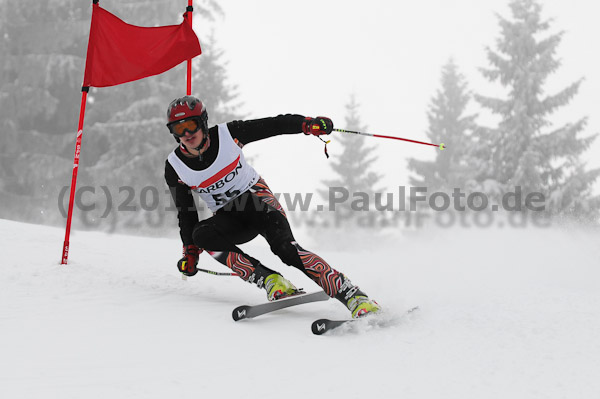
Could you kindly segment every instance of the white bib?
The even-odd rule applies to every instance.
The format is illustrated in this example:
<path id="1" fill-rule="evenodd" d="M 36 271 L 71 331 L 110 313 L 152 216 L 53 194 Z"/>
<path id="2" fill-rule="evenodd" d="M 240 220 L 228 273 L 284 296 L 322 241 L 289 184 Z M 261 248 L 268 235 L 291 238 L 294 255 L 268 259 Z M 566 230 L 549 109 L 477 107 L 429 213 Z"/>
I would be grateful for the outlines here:
<path id="1" fill-rule="evenodd" d="M 258 174 L 245 160 L 242 150 L 234 141 L 228 129 L 226 124 L 218 124 L 219 146 L 216 160 L 206 169 L 199 171 L 193 170 L 183 163 L 175 153 L 175 150 L 169 154 L 168 161 L 175 170 L 180 180 L 199 194 L 210 210 L 214 212 L 252 187 L 260 178 Z"/>

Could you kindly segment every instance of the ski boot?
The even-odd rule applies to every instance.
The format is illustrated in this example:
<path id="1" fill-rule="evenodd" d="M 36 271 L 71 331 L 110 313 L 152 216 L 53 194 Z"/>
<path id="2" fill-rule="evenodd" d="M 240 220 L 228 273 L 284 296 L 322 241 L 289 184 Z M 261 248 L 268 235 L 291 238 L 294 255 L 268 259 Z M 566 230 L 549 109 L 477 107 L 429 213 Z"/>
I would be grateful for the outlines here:
<path id="1" fill-rule="evenodd" d="M 277 273 L 273 273 L 268 276 L 265 280 L 264 286 L 267 292 L 267 296 L 269 301 L 273 301 L 287 297 L 296 295 L 304 293 L 301 289 L 297 289 L 291 282 L 286 279 L 281 275 Z"/>
<path id="2" fill-rule="evenodd" d="M 358 318 L 379 312 L 382 308 L 376 302 L 368 298 L 369 297 L 356 286 L 352 284 L 350 280 L 345 276 L 341 275 L 343 283 L 342 283 L 338 292 L 335 297 L 347 307 L 351 313 L 353 318 Z"/>
<path id="3" fill-rule="evenodd" d="M 376 301 L 370 299 L 365 295 L 356 295 L 349 299 L 347 304 L 348 308 L 351 312 L 353 318 L 360 318 L 366 316 L 370 314 L 374 314 L 380 311 L 381 307 L 377 303 Z"/>

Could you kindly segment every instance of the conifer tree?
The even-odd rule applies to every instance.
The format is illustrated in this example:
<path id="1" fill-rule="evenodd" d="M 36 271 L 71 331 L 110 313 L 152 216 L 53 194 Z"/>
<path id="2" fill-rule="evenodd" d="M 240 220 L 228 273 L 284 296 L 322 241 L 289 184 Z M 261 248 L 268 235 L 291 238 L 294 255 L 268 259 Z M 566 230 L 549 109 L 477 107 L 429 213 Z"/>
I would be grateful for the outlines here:
<path id="1" fill-rule="evenodd" d="M 0 216 L 38 222 L 46 220 L 47 215 L 56 214 L 57 185 L 53 184 L 54 179 L 67 179 L 72 161 L 62 157 L 66 144 L 64 133 L 75 130 L 70 121 L 77 119 L 80 82 L 72 80 L 84 66 L 85 46 L 79 46 L 87 33 L 82 28 L 82 21 L 87 20 L 89 27 L 90 5 L 73 0 L 58 0 L 43 2 L 26 0 L 17 2 L 0 2 L 0 100 L 0 126 L 2 130 L 0 137 L 0 179 L 0 201 L 3 205 Z M 36 145 L 23 146 L 24 141 Z M 74 151 L 71 145 L 71 158 Z"/>
<path id="2" fill-rule="evenodd" d="M 73 129 L 68 120 L 77 119 L 79 90 L 81 82 L 73 79 L 83 67 L 85 56 L 85 38 L 87 33 L 81 24 L 89 20 L 91 13 L 90 4 L 72 0 L 60 0 L 44 2 L 25 0 L 12 3 L 4 2 L 2 12 L 2 32 L 3 50 L 0 59 L 0 68 L 2 72 L 0 107 L 3 117 L 11 121 L 14 127 L 22 130 L 43 132 L 47 134 L 61 134 Z"/>
<path id="3" fill-rule="evenodd" d="M 460 73 L 456 64 L 451 58 L 442 69 L 441 86 L 432 100 L 428 112 L 429 129 L 427 135 L 431 142 L 447 144 L 448 150 L 436 152 L 435 159 L 430 161 L 426 160 L 409 159 L 408 168 L 418 176 L 411 178 L 411 185 L 428 187 L 430 192 L 440 190 L 465 187 L 468 182 L 473 179 L 476 161 L 472 156 L 471 152 L 474 140 L 473 134 L 476 129 L 475 121 L 476 115 L 465 115 L 471 98 L 464 76 Z"/>
<path id="4" fill-rule="evenodd" d="M 214 35 L 211 35 L 203 45 L 203 54 L 199 57 L 199 61 L 193 66 L 193 83 L 199 96 L 206 105 L 211 124 L 215 124 L 232 121 L 244 117 L 240 113 L 239 109 L 240 105 L 236 100 L 237 96 L 237 86 L 229 83 L 227 73 L 227 64 L 223 59 L 224 55 L 224 51 L 218 47 Z"/>
<path id="5" fill-rule="evenodd" d="M 329 215 L 336 220 L 333 227 L 341 227 L 344 223 L 355 224 L 360 220 L 370 216 L 365 212 L 374 210 L 374 193 L 378 191 L 376 187 L 382 176 L 373 171 L 373 165 L 376 159 L 374 155 L 375 147 L 366 145 L 366 137 L 357 135 L 339 133 L 334 138 L 336 147 L 341 147 L 341 151 L 332 159 L 330 164 L 336 177 L 323 181 L 328 190 L 319 190 L 320 195 L 327 201 L 331 190 L 346 190 L 349 195 L 348 201 L 336 207 L 337 215 Z M 359 113 L 359 105 L 353 95 L 346 106 L 345 129 L 350 130 L 364 131 L 368 128 L 362 124 Z M 368 203 L 363 201 L 368 196 Z M 343 220 L 343 224 L 339 222 Z"/>
<path id="6" fill-rule="evenodd" d="M 496 49 L 486 49 L 490 67 L 480 69 L 487 79 L 501 85 L 507 95 L 503 98 L 478 95 L 477 99 L 480 104 L 500 118 L 498 127 L 482 130 L 482 145 L 479 149 L 479 157 L 487 161 L 481 166 L 478 178 L 484 190 L 498 194 L 506 193 L 521 187 L 524 200 L 526 193 L 540 192 L 546 197 L 546 210 L 550 213 L 590 218 L 597 213 L 599 201 L 591 196 L 592 184 L 600 174 L 600 170 L 587 170 L 580 157 L 597 136 L 580 137 L 587 123 L 586 117 L 557 127 L 553 125 L 549 117 L 558 109 L 567 105 L 578 92 L 582 80 L 578 80 L 554 94 L 547 94 L 545 88 L 548 79 L 561 65 L 556 52 L 564 33 L 548 33 L 552 23 L 542 19 L 542 7 L 536 0 L 513 0 L 510 4 L 512 19 L 499 17 L 501 32 L 496 44 Z"/>

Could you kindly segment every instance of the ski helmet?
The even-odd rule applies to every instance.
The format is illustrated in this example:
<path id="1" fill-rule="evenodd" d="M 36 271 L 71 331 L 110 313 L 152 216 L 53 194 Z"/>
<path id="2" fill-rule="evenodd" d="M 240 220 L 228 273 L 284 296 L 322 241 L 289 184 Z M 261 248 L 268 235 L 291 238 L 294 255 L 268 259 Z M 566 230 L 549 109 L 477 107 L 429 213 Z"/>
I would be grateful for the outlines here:
<path id="1" fill-rule="evenodd" d="M 202 130 L 206 133 L 208 132 L 208 118 L 206 109 L 203 103 L 198 98 L 191 96 L 185 96 L 173 100 L 169 105 L 167 111 L 167 117 L 168 121 L 167 126 L 168 127 L 175 123 L 190 119 L 195 119 Z"/>

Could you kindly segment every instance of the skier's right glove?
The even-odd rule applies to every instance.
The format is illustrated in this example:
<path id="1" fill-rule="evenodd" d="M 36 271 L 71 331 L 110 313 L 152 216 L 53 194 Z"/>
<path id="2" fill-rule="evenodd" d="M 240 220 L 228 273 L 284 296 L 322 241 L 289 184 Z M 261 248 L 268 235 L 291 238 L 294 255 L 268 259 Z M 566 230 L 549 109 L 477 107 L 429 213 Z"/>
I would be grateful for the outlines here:
<path id="1" fill-rule="evenodd" d="M 304 120 L 302 126 L 302 132 L 306 135 L 313 135 L 318 136 L 322 135 L 329 134 L 333 131 L 333 123 L 330 118 L 320 116 L 315 118 L 307 117 Z"/>
<path id="2" fill-rule="evenodd" d="M 183 257 L 178 262 L 177 267 L 180 272 L 187 276 L 194 276 L 198 272 L 197 267 L 199 256 L 199 254 L 203 251 L 195 245 L 192 244 L 188 245 L 184 245 L 183 250 Z"/>

